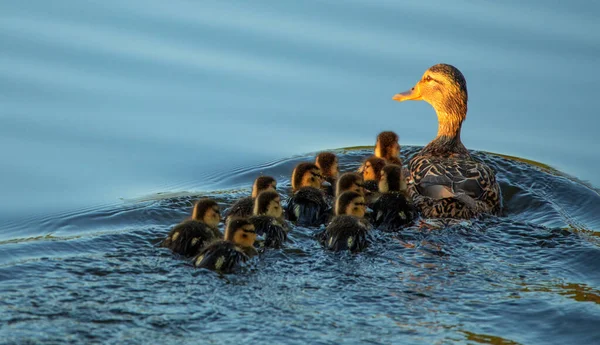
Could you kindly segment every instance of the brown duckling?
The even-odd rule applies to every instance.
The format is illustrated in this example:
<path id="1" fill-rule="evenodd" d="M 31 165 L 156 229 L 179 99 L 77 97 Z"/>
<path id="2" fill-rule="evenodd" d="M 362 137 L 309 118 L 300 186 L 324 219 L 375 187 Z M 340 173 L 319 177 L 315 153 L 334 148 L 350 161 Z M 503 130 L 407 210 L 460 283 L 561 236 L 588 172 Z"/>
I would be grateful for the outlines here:
<path id="1" fill-rule="evenodd" d="M 395 132 L 391 131 L 385 131 L 380 133 L 377 137 L 375 149 L 375 156 L 384 159 L 389 164 L 396 164 L 402 166 L 402 162 L 400 158 L 400 153 L 399 136 Z"/>
<path id="2" fill-rule="evenodd" d="M 372 205 L 372 220 L 375 228 L 385 231 L 396 231 L 413 222 L 417 215 L 416 211 L 412 205 L 406 200 L 406 183 L 402 173 L 402 166 L 390 164 L 386 166 L 382 169 L 379 185 L 380 194 L 378 198 Z"/>
<path id="3" fill-rule="evenodd" d="M 319 169 L 315 164 L 309 163 L 300 163 L 295 168 L 292 174 L 292 185 L 293 195 L 288 202 L 286 209 L 286 213 L 289 220 L 301 226 L 317 226 L 325 223 L 330 213 L 328 205 L 324 197 L 324 193 L 321 189 L 323 178 Z"/>
<path id="4" fill-rule="evenodd" d="M 221 219 L 220 214 L 220 210 L 217 202 L 211 199 L 201 199 L 195 203 L 191 219 L 185 221 L 177 225 L 171 230 L 162 244 L 176 253 L 187 257 L 196 255 L 202 247 L 211 242 L 222 238 L 222 234 L 218 229 L 218 225 Z"/>
<path id="5" fill-rule="evenodd" d="M 255 201 L 253 216 L 248 219 L 255 226 L 256 234 L 264 236 L 264 247 L 280 248 L 287 239 L 287 234 L 289 230 L 287 224 L 283 218 L 283 209 L 280 203 L 281 199 L 278 193 L 274 191 L 264 191 L 259 194 Z"/>
<path id="6" fill-rule="evenodd" d="M 364 197 L 360 193 L 353 191 L 346 191 L 339 195 L 336 200 L 335 211 L 336 215 L 327 226 L 325 231 L 319 236 L 323 244 L 329 249 L 334 251 L 349 250 L 353 252 L 361 251 L 368 246 L 369 240 L 369 233 L 371 226 L 364 218 L 366 210 L 366 205 Z"/>
<path id="7" fill-rule="evenodd" d="M 229 273 L 233 271 L 250 258 L 258 253 L 253 246 L 256 238 L 255 226 L 246 219 L 240 218 L 233 218 L 228 222 L 225 234 L 225 240 L 214 242 L 203 248 L 197 256 L 193 260 L 194 267 L 205 268 L 225 273 Z"/>
<path id="8" fill-rule="evenodd" d="M 324 187 L 324 189 L 329 196 L 333 196 L 334 192 L 335 184 L 339 174 L 338 163 L 338 158 L 334 153 L 330 152 L 320 152 L 316 157 L 315 163 L 319 168 L 323 176 L 326 183 L 328 183 Z"/>
<path id="9" fill-rule="evenodd" d="M 228 209 L 225 218 L 227 219 L 230 217 L 248 217 L 253 214 L 254 202 L 255 199 L 260 192 L 270 190 L 275 191 L 277 186 L 277 182 L 273 177 L 269 176 L 260 176 L 254 181 L 251 196 L 246 197 L 238 200 Z"/>
<path id="10" fill-rule="evenodd" d="M 408 188 L 409 196 L 425 218 L 471 218 L 486 213 L 496 215 L 500 213 L 502 206 L 501 192 L 493 169 L 484 163 L 474 159 L 463 144 L 460 135 L 463 121 L 466 120 L 468 95 L 465 77 L 456 67 L 446 64 L 438 64 L 429 68 L 411 90 L 394 95 L 393 99 L 397 101 L 416 100 L 423 100 L 432 105 L 436 112 L 438 120 L 438 132 L 436 138 L 411 159 L 409 166 L 412 184 Z"/>
<path id="11" fill-rule="evenodd" d="M 361 174 L 354 172 L 348 172 L 341 175 L 337 181 L 336 186 L 336 191 L 335 195 L 337 196 L 341 195 L 344 191 L 354 191 L 364 195 L 364 184 L 363 177 Z"/>
<path id="12" fill-rule="evenodd" d="M 386 164 L 386 162 L 384 159 L 374 156 L 369 156 L 363 163 L 359 171 L 363 174 L 364 185 L 366 189 L 374 193 L 378 192 L 378 183 L 381 176 L 381 171 Z"/>

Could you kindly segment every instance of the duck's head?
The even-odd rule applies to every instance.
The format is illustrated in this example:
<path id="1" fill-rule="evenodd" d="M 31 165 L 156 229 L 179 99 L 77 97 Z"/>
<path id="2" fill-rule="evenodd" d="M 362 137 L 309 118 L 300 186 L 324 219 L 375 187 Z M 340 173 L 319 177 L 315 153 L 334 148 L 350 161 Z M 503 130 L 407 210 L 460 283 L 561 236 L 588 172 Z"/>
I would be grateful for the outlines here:
<path id="1" fill-rule="evenodd" d="M 220 210 L 219 206 L 215 200 L 209 199 L 199 199 L 194 205 L 192 216 L 192 219 L 202 222 L 212 227 L 218 227 L 219 222 L 221 221 Z"/>
<path id="2" fill-rule="evenodd" d="M 385 166 L 382 170 L 380 179 L 379 180 L 379 191 L 383 193 L 390 192 L 398 192 L 406 190 L 406 184 L 402 176 L 402 168 L 397 165 L 391 164 Z"/>
<path id="3" fill-rule="evenodd" d="M 237 218 L 230 221 L 227 226 L 225 234 L 225 240 L 229 241 L 239 246 L 244 247 L 252 247 L 256 239 L 256 233 L 254 225 L 246 219 L 241 218 Z"/>
<path id="4" fill-rule="evenodd" d="M 366 212 L 366 204 L 364 196 L 359 193 L 352 191 L 346 191 L 339 195 L 336 200 L 335 211 L 336 215 L 351 215 L 359 218 L 363 218 Z"/>
<path id="5" fill-rule="evenodd" d="M 399 136 L 395 132 L 391 131 L 385 131 L 378 134 L 375 149 L 375 156 L 385 159 L 398 159 L 400 153 Z"/>
<path id="6" fill-rule="evenodd" d="M 334 153 L 330 152 L 320 152 L 316 157 L 315 163 L 320 169 L 324 177 L 329 178 L 337 178 L 339 173 L 338 166 L 338 161 L 337 157 Z"/>
<path id="7" fill-rule="evenodd" d="M 255 200 L 253 214 L 256 215 L 267 215 L 272 217 L 279 218 L 283 216 L 283 210 L 281 206 L 281 201 L 280 196 L 277 192 L 273 191 L 264 191 L 259 194 Z"/>
<path id="8" fill-rule="evenodd" d="M 323 177 L 319 168 L 317 165 L 310 163 L 299 163 L 295 168 L 292 173 L 292 189 L 294 192 L 303 187 L 309 187 L 320 188 L 323 181 Z"/>
<path id="9" fill-rule="evenodd" d="M 337 197 L 346 191 L 353 191 L 358 193 L 364 196 L 364 186 L 363 188 L 364 183 L 362 175 L 358 173 L 353 172 L 349 172 L 341 175 L 336 184 L 336 193 Z"/>
<path id="10" fill-rule="evenodd" d="M 252 190 L 252 198 L 256 198 L 260 192 L 268 190 L 276 191 L 277 183 L 276 181 L 273 177 L 269 176 L 259 176 L 254 182 Z"/>
<path id="11" fill-rule="evenodd" d="M 386 161 L 383 159 L 375 156 L 371 156 L 364 161 L 362 168 L 363 179 L 364 181 L 375 180 L 379 180 L 381 171 L 386 164 Z"/>
<path id="12" fill-rule="evenodd" d="M 393 99 L 400 102 L 408 100 L 424 100 L 433 106 L 437 113 L 439 121 L 458 121 L 462 122 L 466 117 L 468 96 L 466 81 L 462 73 L 456 67 L 446 64 L 438 64 L 429 68 L 413 88 L 408 91 L 396 94 Z"/>

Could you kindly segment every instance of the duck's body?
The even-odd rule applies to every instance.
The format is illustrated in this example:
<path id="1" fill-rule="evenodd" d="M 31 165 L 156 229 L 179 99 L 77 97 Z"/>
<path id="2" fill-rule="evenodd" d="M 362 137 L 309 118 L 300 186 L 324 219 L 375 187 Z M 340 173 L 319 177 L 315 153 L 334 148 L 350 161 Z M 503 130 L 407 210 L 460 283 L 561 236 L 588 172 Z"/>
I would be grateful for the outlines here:
<path id="1" fill-rule="evenodd" d="M 286 213 L 290 221 L 295 223 L 300 226 L 317 226 L 326 222 L 331 214 L 331 210 L 324 197 L 324 193 L 321 189 L 312 187 L 301 187 L 290 199 L 286 207 Z"/>
<path id="2" fill-rule="evenodd" d="M 315 160 L 315 164 L 320 170 L 324 180 L 326 183 L 322 187 L 325 193 L 326 197 L 334 199 L 335 192 L 336 180 L 339 174 L 338 165 L 338 158 L 334 153 L 330 152 L 322 152 L 317 155 Z"/>
<path id="3" fill-rule="evenodd" d="M 193 265 L 199 268 L 204 268 L 225 273 L 230 273 L 234 271 L 238 268 L 250 258 L 258 253 L 253 246 L 256 236 L 253 225 L 245 219 L 233 219 L 228 222 L 228 226 L 225 236 L 225 240 L 214 242 L 203 248 L 197 256 L 193 260 Z"/>
<path id="4" fill-rule="evenodd" d="M 336 251 L 349 250 L 353 252 L 361 251 L 367 247 L 369 243 L 369 233 L 371 226 L 364 218 L 366 210 L 365 200 L 363 195 L 354 191 L 346 191 L 339 195 L 336 200 L 336 205 L 335 209 L 336 215 L 327 226 L 323 233 L 316 235 L 324 246 L 330 250 Z"/>
<path id="5" fill-rule="evenodd" d="M 382 169 L 379 187 L 380 194 L 378 198 L 372 206 L 372 221 L 375 228 L 384 231 L 397 231 L 409 224 L 416 218 L 416 210 L 407 200 L 405 195 L 406 191 L 406 184 L 402 173 L 403 169 L 398 165 L 391 164 L 386 166 Z"/>
<path id="6" fill-rule="evenodd" d="M 171 230 L 161 245 L 168 248 L 175 253 L 188 257 L 196 255 L 200 249 L 211 242 L 221 239 L 223 236 L 217 227 L 220 221 L 220 212 L 218 204 L 214 200 L 208 199 L 202 199 L 195 203 L 191 219 L 185 221 L 177 225 Z"/>
<path id="7" fill-rule="evenodd" d="M 278 248 L 282 246 L 287 239 L 287 233 L 289 232 L 289 228 L 283 217 L 283 211 L 280 202 L 280 197 L 278 193 L 274 191 L 266 191 L 260 193 L 256 199 L 254 205 L 253 216 L 248 219 L 254 225 L 256 233 L 264 237 L 263 247 L 267 247 Z"/>
<path id="8" fill-rule="evenodd" d="M 411 90 L 394 96 L 396 101 L 413 100 L 425 100 L 433 106 L 438 116 L 438 136 L 410 161 L 409 168 L 412 182 L 408 187 L 408 192 L 414 204 L 425 218 L 460 218 L 467 219 L 483 214 L 499 214 L 502 206 L 500 189 L 493 170 L 484 163 L 474 160 L 461 141 L 460 134 L 462 123 L 466 117 L 468 99 L 465 79 L 461 72 L 451 65 L 438 64 L 427 70 L 420 81 Z"/>

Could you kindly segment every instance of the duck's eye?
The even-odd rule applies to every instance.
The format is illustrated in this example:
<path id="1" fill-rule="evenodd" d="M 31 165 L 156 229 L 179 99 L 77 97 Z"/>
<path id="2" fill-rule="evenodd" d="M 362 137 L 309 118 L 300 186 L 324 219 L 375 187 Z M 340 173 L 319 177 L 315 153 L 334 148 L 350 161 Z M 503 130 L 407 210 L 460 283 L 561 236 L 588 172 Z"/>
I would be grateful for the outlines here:
<path id="1" fill-rule="evenodd" d="M 248 238 L 248 235 L 247 234 L 243 234 L 242 237 L 244 238 Z"/>
<path id="2" fill-rule="evenodd" d="M 424 79 L 424 81 L 428 82 L 432 80 L 432 79 L 428 74 Z"/>

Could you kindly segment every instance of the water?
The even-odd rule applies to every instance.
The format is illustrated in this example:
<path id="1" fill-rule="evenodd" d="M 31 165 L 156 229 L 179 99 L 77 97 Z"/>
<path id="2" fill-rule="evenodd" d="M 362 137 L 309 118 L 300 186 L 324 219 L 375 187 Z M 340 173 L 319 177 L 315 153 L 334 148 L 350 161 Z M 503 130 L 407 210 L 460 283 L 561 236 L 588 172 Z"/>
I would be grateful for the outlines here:
<path id="1" fill-rule="evenodd" d="M 510 2 L 495 4 L 470 1 L 401 4 L 394 1 L 307 1 L 299 3 L 263 2 L 58 1 L 0 2 L 0 191 L 0 240 L 1 338 L 8 342 L 191 342 L 199 336 L 216 343 L 232 340 L 302 343 L 321 337 L 323 344 L 354 341 L 432 343 L 441 342 L 593 343 L 598 319 L 598 188 L 600 184 L 595 95 L 600 50 L 599 5 L 586 3 Z M 171 226 L 187 215 L 191 202 L 201 195 L 216 195 L 224 205 L 244 194 L 257 173 L 273 173 L 284 185 L 294 163 L 310 156 L 306 152 L 360 145 L 372 145 L 379 130 L 396 130 L 403 145 L 424 145 L 435 136 L 436 118 L 430 106 L 422 102 L 393 103 L 391 96 L 412 86 L 429 66 L 439 62 L 453 63 L 466 75 L 470 95 L 469 112 L 461 137 L 468 148 L 526 158 L 547 164 L 562 173 L 482 154 L 497 170 L 503 184 L 507 216 L 430 233 L 410 229 L 406 234 L 383 237 L 370 251 L 354 257 L 328 254 L 312 241 L 308 230 L 296 229 L 289 249 L 269 253 L 244 273 L 223 278 L 193 269 L 155 245 Z M 343 158 L 350 169 L 366 151 L 348 151 Z M 407 249 L 399 240 L 415 246 Z"/>

